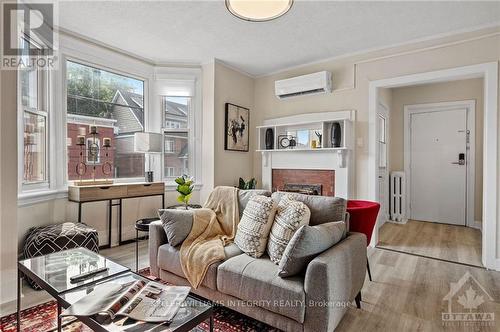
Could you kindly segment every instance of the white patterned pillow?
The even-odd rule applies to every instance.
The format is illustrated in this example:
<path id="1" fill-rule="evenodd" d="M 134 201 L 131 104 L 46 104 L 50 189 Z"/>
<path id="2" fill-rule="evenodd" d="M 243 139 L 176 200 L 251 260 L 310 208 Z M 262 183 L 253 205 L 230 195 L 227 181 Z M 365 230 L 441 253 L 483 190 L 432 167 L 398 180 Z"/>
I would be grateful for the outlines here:
<path id="1" fill-rule="evenodd" d="M 276 203 L 272 198 L 258 195 L 251 198 L 244 210 L 243 215 L 239 223 L 234 242 L 242 251 L 253 257 L 259 257 L 264 254 L 270 230 L 272 226 L 276 211 Z"/>
<path id="2" fill-rule="evenodd" d="M 267 251 L 272 262 L 278 265 L 287 246 L 294 234 L 301 226 L 309 224 L 310 214 L 310 210 L 304 203 L 294 200 L 288 195 L 281 199 L 278 205 L 274 223 L 273 223 L 267 247 Z"/>

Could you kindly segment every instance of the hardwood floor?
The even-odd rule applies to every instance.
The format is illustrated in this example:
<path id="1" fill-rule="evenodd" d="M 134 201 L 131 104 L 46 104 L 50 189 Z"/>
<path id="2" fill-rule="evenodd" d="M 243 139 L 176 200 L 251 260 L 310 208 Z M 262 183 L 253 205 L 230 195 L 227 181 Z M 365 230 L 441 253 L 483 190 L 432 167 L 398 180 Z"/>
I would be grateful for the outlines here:
<path id="1" fill-rule="evenodd" d="M 468 227 L 428 222 L 410 220 L 405 224 L 398 224 L 387 222 L 379 229 L 379 242 L 376 247 L 385 248 L 456 262 L 482 267 L 481 258 L 481 232 L 476 229 Z"/>
<path id="2" fill-rule="evenodd" d="M 450 331 L 498 331 L 500 327 L 500 272 L 488 271 L 482 268 L 473 267 L 376 248 L 369 248 L 369 257 L 373 280 L 369 281 L 367 275 L 362 291 L 361 309 L 357 309 L 354 304 L 348 307 L 347 312 L 336 331 Z M 459 281 L 466 272 L 470 273 L 494 300 L 490 301 L 487 295 L 481 294 L 485 301 L 478 308 L 479 312 L 490 312 L 495 314 L 494 326 L 473 325 L 465 327 L 457 325 L 453 326 L 443 326 L 442 315 L 448 308 L 447 303 L 444 299 L 450 290 L 451 284 Z M 104 250 L 100 253 L 135 270 L 135 248 L 133 243 L 125 246 Z M 25 287 L 24 307 L 32 306 L 35 298 L 40 302 L 40 292 L 33 291 L 29 287 Z M 147 241 L 142 241 L 140 248 L 140 267 L 147 267 L 149 263 L 147 253 Z M 15 311 L 15 303 L 12 303 L 11 312 Z M 478 285 L 473 285 L 474 289 L 480 291 Z M 453 300 L 458 300 L 459 293 Z M 47 297 L 43 302 L 51 298 Z"/>
<path id="3" fill-rule="evenodd" d="M 371 283 L 366 277 L 362 292 L 361 310 L 350 307 L 336 331 L 500 331 L 500 272 L 488 271 L 482 268 L 476 268 L 448 262 L 375 248 L 370 251 L 369 257 L 373 280 Z M 477 311 L 485 313 L 494 313 L 494 326 L 484 326 L 478 325 L 486 322 L 468 322 L 470 326 L 464 326 L 457 322 L 451 326 L 443 326 L 442 313 L 447 312 L 448 304 L 444 299 L 450 290 L 451 284 L 459 281 L 468 271 L 494 300 L 487 300 L 488 296 L 481 293 L 480 287 L 472 283 L 472 288 L 486 301 L 480 305 Z M 454 304 L 455 312 L 470 312 L 457 302 L 459 296 L 463 295 L 464 291 L 462 288 L 452 299 Z"/>

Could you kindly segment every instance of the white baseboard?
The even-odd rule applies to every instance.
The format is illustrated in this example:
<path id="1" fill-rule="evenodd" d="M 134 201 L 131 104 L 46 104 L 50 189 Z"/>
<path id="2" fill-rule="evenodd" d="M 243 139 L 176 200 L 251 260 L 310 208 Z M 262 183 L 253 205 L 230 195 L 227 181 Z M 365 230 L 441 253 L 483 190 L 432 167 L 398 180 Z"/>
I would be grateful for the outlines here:
<path id="1" fill-rule="evenodd" d="M 482 231 L 482 221 L 476 221 L 478 220 L 474 221 L 472 225 L 468 226 L 476 229 L 477 229 L 481 231 Z"/>

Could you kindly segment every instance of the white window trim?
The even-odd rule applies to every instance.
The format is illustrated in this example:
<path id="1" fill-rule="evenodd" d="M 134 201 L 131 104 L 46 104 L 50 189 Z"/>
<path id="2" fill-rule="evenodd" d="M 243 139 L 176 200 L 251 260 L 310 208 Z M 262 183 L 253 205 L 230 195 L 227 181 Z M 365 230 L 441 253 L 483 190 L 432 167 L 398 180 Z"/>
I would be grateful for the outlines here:
<path id="1" fill-rule="evenodd" d="M 150 101 L 153 97 L 150 85 L 154 77 L 154 67 L 148 64 L 140 63 L 130 59 L 123 60 L 123 55 L 80 40 L 74 39 L 68 39 L 68 44 L 61 44 L 60 55 L 58 63 L 59 69 L 52 71 L 47 71 L 47 87 L 44 91 L 47 95 L 48 122 L 47 127 L 48 137 L 47 144 L 48 148 L 47 165 L 47 183 L 30 185 L 29 188 L 23 188 L 22 184 L 23 174 L 23 144 L 18 144 L 18 187 L 18 206 L 25 206 L 55 199 L 67 198 L 68 185 L 72 182 L 67 180 L 66 111 L 66 61 L 69 60 L 144 81 L 144 93 L 145 131 L 147 131 L 150 123 L 148 115 L 150 111 Z M 23 141 L 24 128 L 21 124 L 23 119 L 22 108 L 18 108 L 18 134 L 19 143 Z M 114 179 L 114 183 L 144 182 L 144 177 L 137 177 L 133 178 L 122 178 Z M 21 100 L 18 93 L 18 105 Z"/>
<path id="2" fill-rule="evenodd" d="M 157 91 L 160 91 L 172 82 L 177 88 L 182 81 L 187 85 L 194 85 L 194 92 L 191 96 L 185 95 L 183 97 L 192 97 L 191 111 L 188 115 L 188 129 L 178 128 L 164 128 L 165 120 L 165 116 L 163 108 L 163 97 L 167 96 L 176 96 L 173 94 L 159 95 L 157 99 L 160 102 L 158 106 L 161 111 L 161 124 L 162 128 L 159 128 L 159 132 L 163 134 L 166 132 L 185 132 L 189 130 L 189 165 L 191 165 L 190 174 L 195 180 L 195 190 L 199 190 L 203 187 L 202 170 L 202 156 L 201 152 L 202 124 L 202 99 L 201 76 L 201 69 L 185 68 L 161 68 L 162 72 L 158 74 L 159 68 L 157 68 L 157 72 L 155 76 Z M 165 183 L 166 191 L 174 191 L 177 186 L 175 182 L 175 177 L 166 177 L 164 173 L 164 157 L 161 153 L 159 162 L 161 169 L 155 169 L 160 172 L 162 178 Z"/>

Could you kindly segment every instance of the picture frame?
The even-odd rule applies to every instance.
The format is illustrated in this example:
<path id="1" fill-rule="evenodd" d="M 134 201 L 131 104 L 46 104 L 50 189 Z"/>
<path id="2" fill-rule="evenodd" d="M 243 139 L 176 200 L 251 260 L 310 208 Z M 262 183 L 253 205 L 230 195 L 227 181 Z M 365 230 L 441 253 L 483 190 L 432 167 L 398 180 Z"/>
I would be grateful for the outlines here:
<path id="1" fill-rule="evenodd" d="M 230 151 L 249 152 L 249 124 L 250 118 L 249 109 L 247 108 L 230 103 L 225 103 L 225 120 L 224 133 L 225 137 L 224 142 L 224 149 Z"/>

